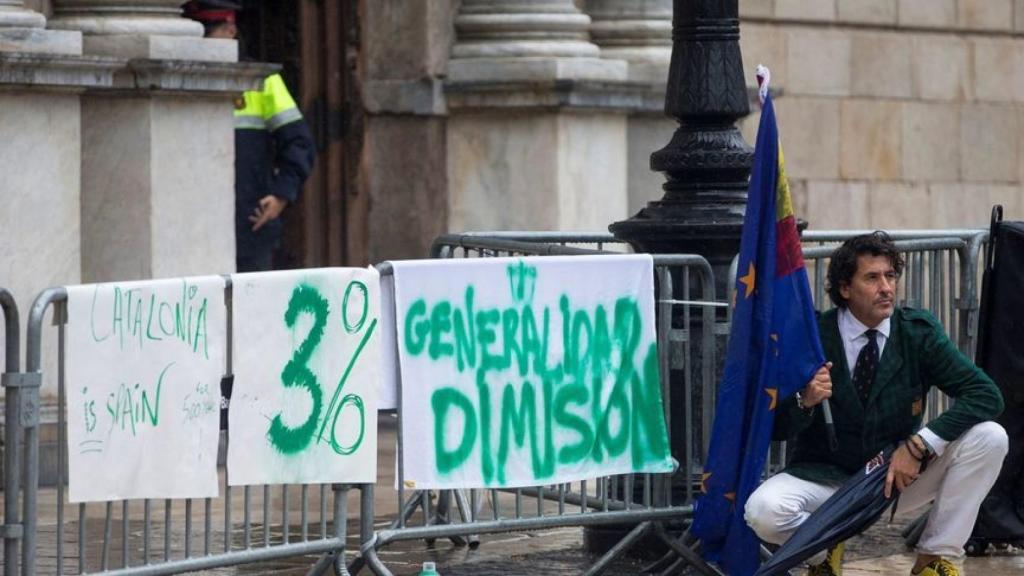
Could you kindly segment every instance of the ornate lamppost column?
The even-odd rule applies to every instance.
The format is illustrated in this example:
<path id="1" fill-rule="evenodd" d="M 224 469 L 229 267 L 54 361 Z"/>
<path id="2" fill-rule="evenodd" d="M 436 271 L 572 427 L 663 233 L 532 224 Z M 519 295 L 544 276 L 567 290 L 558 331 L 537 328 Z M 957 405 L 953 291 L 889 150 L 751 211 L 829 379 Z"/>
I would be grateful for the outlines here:
<path id="1" fill-rule="evenodd" d="M 749 113 L 748 93 L 745 86 L 739 43 L 738 0 L 674 0 L 672 35 L 673 45 L 664 112 L 680 123 L 669 144 L 651 155 L 651 168 L 667 175 L 663 198 L 651 202 L 631 218 L 612 224 L 609 228 L 616 236 L 628 242 L 639 252 L 662 253 L 694 253 L 704 255 L 714 267 L 718 294 L 722 295 L 731 260 L 738 250 L 753 152 L 733 124 Z"/>
<path id="2" fill-rule="evenodd" d="M 715 277 L 715 295 L 703 294 L 699 298 L 725 300 L 730 262 L 738 252 L 747 197 L 748 180 L 754 153 L 733 124 L 749 112 L 748 92 L 745 85 L 739 43 L 738 0 L 673 0 L 672 53 L 665 102 L 665 112 L 680 123 L 668 145 L 650 155 L 651 168 L 666 175 L 663 198 L 649 203 L 632 217 L 609 226 L 614 235 L 630 243 L 637 252 L 702 254 L 712 266 Z M 697 447 L 707 443 L 699 423 L 713 400 L 711 393 L 697 384 L 688 403 L 682 386 L 672 385 L 669 399 L 672 415 L 673 454 L 681 463 L 693 461 L 693 469 L 681 469 L 673 480 L 674 501 L 679 502 L 688 482 L 692 488 L 699 479 L 701 452 Z M 699 344 L 703 331 L 714 327 L 703 325 L 700 314 L 693 314 L 688 326 L 681 315 L 673 318 L 673 327 L 687 330 L 692 354 L 691 365 L 672 370 L 672 383 L 684 381 L 680 370 L 689 370 L 700 383 L 702 354 Z M 694 415 L 694 444 L 686 447 L 683 414 Z M 683 284 L 677 276 L 676 285 Z"/>

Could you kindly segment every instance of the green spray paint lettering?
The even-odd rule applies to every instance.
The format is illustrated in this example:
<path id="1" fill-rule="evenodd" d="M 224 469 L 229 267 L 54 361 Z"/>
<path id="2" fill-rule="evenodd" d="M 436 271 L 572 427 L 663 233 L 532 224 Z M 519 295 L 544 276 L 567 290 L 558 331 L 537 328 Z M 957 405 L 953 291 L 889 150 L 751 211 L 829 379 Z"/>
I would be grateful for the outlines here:
<path id="1" fill-rule="evenodd" d="M 447 473 L 461 466 L 470 454 L 476 441 L 477 429 L 477 422 L 475 416 L 475 410 L 470 399 L 457 390 L 450 388 L 442 388 L 434 392 L 431 398 L 432 411 L 440 417 L 435 419 L 434 438 L 437 449 L 437 468 L 443 473 Z M 464 424 L 459 445 L 453 449 L 448 449 L 445 443 L 445 429 L 444 424 L 450 420 L 449 412 L 455 409 L 459 410 L 462 414 Z"/>
<path id="2" fill-rule="evenodd" d="M 293 329 L 301 316 L 305 314 L 313 315 L 313 323 L 304 339 L 282 371 L 281 380 L 285 388 L 302 388 L 309 394 L 312 405 L 306 420 L 297 427 L 286 426 L 279 413 L 272 419 L 268 434 L 271 444 L 281 453 L 290 455 L 299 453 L 307 449 L 315 438 L 317 443 L 326 441 L 336 454 L 346 456 L 355 453 L 362 445 L 365 435 L 366 411 L 362 397 L 353 393 L 342 394 L 349 377 L 376 328 L 378 320 L 369 316 L 369 290 L 361 281 L 353 281 L 348 284 L 342 298 L 340 313 L 341 326 L 347 334 L 362 334 L 341 376 L 325 412 L 323 408 L 323 391 L 317 376 L 308 366 L 310 359 L 322 340 L 328 321 L 330 306 L 318 289 L 303 284 L 293 289 L 284 318 L 286 327 Z M 338 437 L 339 431 L 338 424 L 344 413 L 353 415 L 357 431 L 354 438 L 347 443 Z"/>
<path id="3" fill-rule="evenodd" d="M 477 453 L 484 483 L 503 484 L 507 478 L 506 467 L 510 459 L 529 456 L 530 469 L 537 480 L 554 476 L 556 466 L 570 466 L 628 456 L 635 471 L 653 464 L 665 470 L 670 462 L 655 344 L 641 350 L 643 322 L 638 302 L 629 296 L 617 299 L 612 307 L 598 304 L 588 308 L 576 307 L 567 293 L 559 297 L 557 309 L 535 309 L 537 270 L 520 262 L 507 268 L 512 305 L 505 308 L 480 308 L 475 301 L 475 287 L 468 286 L 460 302 L 415 300 L 407 310 L 403 343 L 410 356 L 425 356 L 433 362 L 453 364 L 458 373 L 473 372 L 475 390 L 452 386 L 437 389 L 431 398 L 437 471 L 445 475 L 461 468 Z M 552 357 L 551 342 L 561 341 L 562 358 Z M 640 353 L 645 353 L 641 372 L 637 368 Z"/>
<path id="4" fill-rule="evenodd" d="M 93 432 L 96 428 L 98 421 L 95 410 L 95 400 L 86 399 L 83 404 L 84 419 L 86 432 Z M 88 397 L 88 387 L 83 387 L 82 394 L 84 397 Z"/>
<path id="5" fill-rule="evenodd" d="M 322 339 L 329 311 L 329 304 L 315 288 L 303 285 L 294 288 L 284 318 L 287 328 L 293 328 L 301 314 L 312 314 L 314 321 L 307 335 L 281 373 L 281 381 L 286 388 L 301 388 L 307 391 L 312 402 L 312 407 L 305 421 L 298 426 L 293 428 L 286 425 L 279 414 L 273 418 L 269 431 L 269 439 L 275 448 L 285 454 L 294 454 L 303 450 L 310 444 L 322 409 L 322 390 L 315 374 L 308 368 L 307 363 Z"/>
<path id="6" fill-rule="evenodd" d="M 132 342 L 141 349 L 148 342 L 167 340 L 177 340 L 186 344 L 193 352 L 209 359 L 208 329 L 207 325 L 208 299 L 198 297 L 198 286 L 182 279 L 180 297 L 173 301 L 158 300 L 156 294 L 151 293 L 147 299 L 140 288 L 124 288 L 116 285 L 112 286 L 113 298 L 109 320 L 98 317 L 96 307 L 102 285 L 95 286 L 90 313 L 90 328 L 94 342 L 102 342 L 114 336 L 121 351 Z"/>
<path id="7" fill-rule="evenodd" d="M 529 266 L 523 261 L 507 266 L 507 274 L 509 279 L 511 296 L 514 302 L 521 303 L 528 303 L 532 301 L 535 292 L 537 276 L 537 269 L 533 266 Z"/>
<path id="8" fill-rule="evenodd" d="M 378 320 L 373 318 L 365 331 L 363 328 L 369 316 L 369 293 L 365 284 L 359 281 L 351 281 L 344 294 L 341 313 L 343 327 L 348 334 L 363 333 L 341 377 L 333 395 L 324 420 L 317 435 L 318 442 L 322 441 L 327 422 L 331 421 L 331 427 L 329 443 L 333 451 L 340 455 L 351 455 L 357 451 L 364 439 L 366 414 L 362 397 L 352 393 L 339 397 L 356 363 L 374 331 Z M 355 439 L 348 445 L 341 444 L 337 436 L 337 424 L 344 410 L 349 405 L 356 411 L 358 420 L 358 432 Z M 349 316 L 349 303 L 354 290 L 362 294 L 361 312 L 354 322 Z"/>
<path id="9" fill-rule="evenodd" d="M 475 367 L 477 354 L 473 309 L 474 291 L 473 286 L 468 286 L 464 295 L 465 311 L 456 308 L 453 313 L 453 321 L 457 368 L 462 373 L 465 369 Z"/>
<path id="10" fill-rule="evenodd" d="M 162 387 L 167 374 L 174 363 L 172 362 L 162 369 L 153 388 L 148 390 L 139 383 L 132 385 L 121 383 L 115 392 L 109 393 L 105 407 L 110 421 L 109 432 L 118 431 L 127 432 L 136 437 L 140 427 L 144 426 L 157 427 L 159 423 Z"/>

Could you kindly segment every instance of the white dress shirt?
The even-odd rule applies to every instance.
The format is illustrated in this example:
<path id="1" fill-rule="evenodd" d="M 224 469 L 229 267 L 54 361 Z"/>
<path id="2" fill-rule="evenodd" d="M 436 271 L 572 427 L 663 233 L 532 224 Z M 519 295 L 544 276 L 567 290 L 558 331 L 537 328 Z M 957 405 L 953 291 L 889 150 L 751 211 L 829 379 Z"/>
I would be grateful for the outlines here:
<path id="1" fill-rule="evenodd" d="M 868 341 L 866 333 L 869 328 L 857 319 L 846 307 L 839 309 L 838 318 L 838 326 L 846 357 L 848 370 L 852 374 L 859 354 Z M 926 426 L 917 432 L 921 437 L 934 451 L 938 455 L 942 454 L 948 442 L 937 435 Z M 879 351 L 879 361 L 882 361 L 884 349 L 890 333 L 891 325 L 890 317 L 885 319 L 873 329 L 877 330 L 876 339 Z"/>

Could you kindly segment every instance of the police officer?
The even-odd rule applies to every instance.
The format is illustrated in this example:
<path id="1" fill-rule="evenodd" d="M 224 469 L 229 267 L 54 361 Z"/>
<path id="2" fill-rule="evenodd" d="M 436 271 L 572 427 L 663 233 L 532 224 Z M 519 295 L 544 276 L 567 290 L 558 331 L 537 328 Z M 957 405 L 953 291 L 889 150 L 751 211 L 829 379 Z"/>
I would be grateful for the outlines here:
<path id="1" fill-rule="evenodd" d="M 239 272 L 264 271 L 272 268 L 272 253 L 279 245 L 282 231 L 281 214 L 289 204 L 297 199 L 303 184 L 310 172 L 315 158 L 315 147 L 309 128 L 279 74 L 273 74 L 265 79 L 261 90 L 247 91 L 237 100 L 234 113 L 235 127 L 236 265 Z M 228 0 L 193 0 L 184 5 L 185 16 L 204 24 L 206 38 L 237 39 L 236 13 L 242 5 Z"/>

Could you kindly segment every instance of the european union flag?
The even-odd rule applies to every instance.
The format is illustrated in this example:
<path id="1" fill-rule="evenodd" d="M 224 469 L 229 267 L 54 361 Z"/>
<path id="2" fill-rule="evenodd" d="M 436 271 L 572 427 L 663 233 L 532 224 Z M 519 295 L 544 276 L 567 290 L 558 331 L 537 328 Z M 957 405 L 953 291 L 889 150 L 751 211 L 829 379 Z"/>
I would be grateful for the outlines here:
<path id="1" fill-rule="evenodd" d="M 698 498 L 691 533 L 701 541 L 706 560 L 716 561 L 730 576 L 750 576 L 759 566 L 759 540 L 743 519 L 747 499 L 760 482 L 764 469 L 778 402 L 803 388 L 824 361 L 788 185 L 773 106 L 765 85 L 762 89 L 763 102 L 738 263 L 735 306 L 723 377 L 719 389 L 708 460 L 702 476 L 702 495 Z"/>

